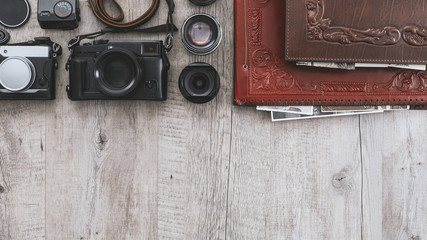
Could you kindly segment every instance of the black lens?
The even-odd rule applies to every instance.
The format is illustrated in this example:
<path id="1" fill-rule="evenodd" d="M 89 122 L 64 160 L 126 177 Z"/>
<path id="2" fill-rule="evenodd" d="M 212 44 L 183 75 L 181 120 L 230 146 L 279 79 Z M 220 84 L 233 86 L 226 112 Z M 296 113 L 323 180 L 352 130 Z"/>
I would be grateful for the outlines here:
<path id="1" fill-rule="evenodd" d="M 206 14 L 195 14 L 187 19 L 184 23 L 181 30 L 181 38 L 184 45 L 187 49 L 190 52 L 197 55 L 205 55 L 211 53 L 217 49 L 221 41 L 222 35 L 220 26 L 216 20 L 213 17 Z"/>
<path id="2" fill-rule="evenodd" d="M 114 48 L 105 51 L 100 54 L 95 61 L 95 77 L 98 83 L 98 87 L 100 91 L 109 96 L 118 97 L 126 95 L 133 91 L 140 81 L 142 73 L 142 66 L 139 67 L 138 60 L 134 54 L 126 49 Z"/>
<path id="3" fill-rule="evenodd" d="M 215 2 L 217 0 L 189 0 L 193 3 L 200 6 L 206 6 L 211 4 Z"/>
<path id="4" fill-rule="evenodd" d="M 186 99 L 194 103 L 205 103 L 210 101 L 215 98 L 219 91 L 220 87 L 220 78 L 216 70 L 210 65 L 206 63 L 199 63 L 201 62 L 191 64 L 184 69 L 181 74 L 179 80 L 179 87 L 182 94 Z"/>
<path id="5" fill-rule="evenodd" d="M 101 67 L 102 71 L 102 77 L 107 84 L 113 88 L 123 88 L 131 83 L 135 76 L 135 68 L 133 65 L 132 61 L 128 58 L 118 54 L 114 54 L 109 56 L 105 58 L 103 66 Z"/>
<path id="6" fill-rule="evenodd" d="M 188 80 L 189 82 L 188 87 L 190 88 L 191 92 L 197 95 L 203 94 L 207 92 L 210 88 L 213 83 L 212 78 L 212 77 L 203 72 L 197 72 L 195 73 L 190 75 Z"/>

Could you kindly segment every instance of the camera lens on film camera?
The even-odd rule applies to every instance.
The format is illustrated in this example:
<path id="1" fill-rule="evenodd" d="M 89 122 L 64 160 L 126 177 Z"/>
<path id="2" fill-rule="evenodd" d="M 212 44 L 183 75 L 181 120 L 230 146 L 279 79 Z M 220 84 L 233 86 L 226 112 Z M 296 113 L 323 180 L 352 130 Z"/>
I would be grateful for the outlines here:
<path id="1" fill-rule="evenodd" d="M 206 103 L 210 101 L 216 97 L 219 91 L 220 87 L 220 78 L 218 72 L 210 65 L 206 63 L 197 62 L 189 65 L 182 71 L 179 80 L 179 88 L 183 96 L 188 100 L 194 103 L 200 103 L 198 104 Z"/>
<path id="2" fill-rule="evenodd" d="M 215 0 L 190 0 L 192 3 L 200 6 L 206 6 L 214 3 L 215 2 L 217 1 Z"/>
<path id="3" fill-rule="evenodd" d="M 205 14 L 196 14 L 189 17 L 183 24 L 181 31 L 181 38 L 183 43 L 187 50 L 193 54 L 198 55 L 206 55 L 211 53 L 217 49 L 221 41 L 222 37 L 222 32 L 219 24 L 212 16 Z"/>
<path id="4" fill-rule="evenodd" d="M 34 84 L 35 80 L 36 71 L 34 66 L 32 62 L 26 58 L 22 57 L 9 57 L 3 61 L 0 65 L 0 84 L 6 89 L 12 92 L 18 92 L 26 90 Z"/>
<path id="5" fill-rule="evenodd" d="M 105 51 L 100 55 L 99 55 L 95 61 L 95 77 L 98 83 L 99 90 L 108 96 L 119 97 L 126 95 L 133 91 L 140 81 L 142 73 L 141 66 L 139 66 L 136 56 L 128 50 L 115 48 Z"/>

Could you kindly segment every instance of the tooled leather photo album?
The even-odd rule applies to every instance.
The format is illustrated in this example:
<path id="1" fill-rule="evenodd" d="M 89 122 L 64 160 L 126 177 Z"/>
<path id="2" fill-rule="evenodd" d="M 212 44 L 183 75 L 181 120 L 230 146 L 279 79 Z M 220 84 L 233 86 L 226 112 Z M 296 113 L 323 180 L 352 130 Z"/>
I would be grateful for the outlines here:
<path id="1" fill-rule="evenodd" d="M 410 63 L 423 64 L 427 63 L 427 21 L 423 17 L 427 11 L 427 7 L 422 0 L 401 0 L 389 1 L 351 0 L 347 1 L 329 0 L 235 0 L 235 91 L 234 102 L 238 105 L 426 105 L 427 97 L 427 71 L 391 68 L 361 68 L 351 70 L 316 68 L 296 65 L 295 61 L 363 62 Z"/>

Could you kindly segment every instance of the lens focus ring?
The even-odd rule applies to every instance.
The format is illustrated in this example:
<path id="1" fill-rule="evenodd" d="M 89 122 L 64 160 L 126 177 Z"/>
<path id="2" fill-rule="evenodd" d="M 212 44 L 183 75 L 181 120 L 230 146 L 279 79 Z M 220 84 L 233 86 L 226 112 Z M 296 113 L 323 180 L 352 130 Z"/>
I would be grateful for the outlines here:
<path id="1" fill-rule="evenodd" d="M 205 14 L 196 14 L 189 17 L 184 23 L 181 29 L 181 38 L 184 45 L 189 52 L 196 55 L 206 55 L 211 53 L 215 51 L 219 46 L 222 39 L 222 31 L 219 24 L 212 16 Z"/>

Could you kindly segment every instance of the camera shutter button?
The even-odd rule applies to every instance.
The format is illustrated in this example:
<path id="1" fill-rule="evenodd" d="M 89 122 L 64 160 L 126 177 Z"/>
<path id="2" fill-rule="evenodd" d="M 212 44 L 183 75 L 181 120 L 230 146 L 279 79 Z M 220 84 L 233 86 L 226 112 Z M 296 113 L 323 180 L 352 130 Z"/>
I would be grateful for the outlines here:
<path id="1" fill-rule="evenodd" d="M 69 2 L 65 1 L 59 1 L 59 2 L 55 4 L 54 8 L 54 12 L 57 17 L 61 18 L 65 18 L 69 17 L 72 13 L 73 9 L 72 5 Z"/>

